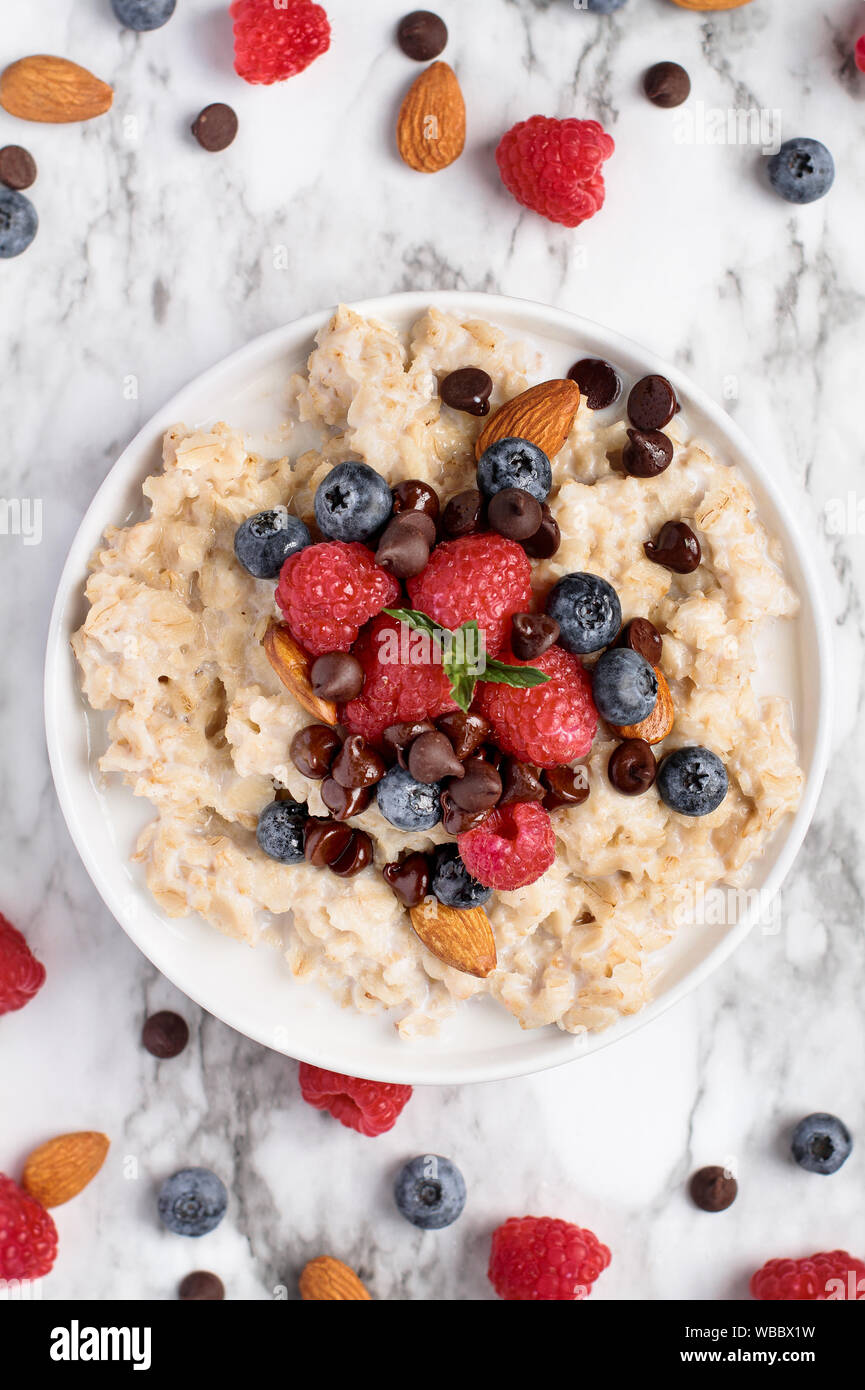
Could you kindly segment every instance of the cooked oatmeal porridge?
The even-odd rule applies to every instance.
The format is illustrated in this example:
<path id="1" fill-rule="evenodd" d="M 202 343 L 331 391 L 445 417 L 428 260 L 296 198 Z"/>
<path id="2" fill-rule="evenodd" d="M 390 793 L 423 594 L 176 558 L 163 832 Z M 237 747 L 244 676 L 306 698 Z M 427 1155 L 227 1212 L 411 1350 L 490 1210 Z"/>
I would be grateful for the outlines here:
<path id="1" fill-rule="evenodd" d="M 767 620 L 793 618 L 798 601 L 782 573 L 780 548 L 766 535 L 743 477 L 694 438 L 679 413 L 663 426 L 674 457 L 656 476 L 631 476 L 620 465 L 628 425 L 624 405 L 594 413 L 582 402 L 562 448 L 554 455 L 548 504 L 562 535 L 554 555 L 530 562 L 536 609 L 565 575 L 599 576 L 618 594 L 622 621 L 647 618 L 663 639 L 660 662 L 675 713 L 671 732 L 651 749 L 659 764 L 678 748 L 708 748 L 725 767 L 729 787 L 717 807 L 697 816 L 672 809 L 654 784 L 641 795 L 626 795 L 611 782 L 608 766 L 623 737 L 601 718 L 589 753 L 574 761 L 591 790 L 586 800 L 549 811 L 555 859 L 536 881 L 480 899 L 494 933 L 496 965 L 484 977 L 453 967 L 423 944 L 382 869 L 408 852 L 434 856 L 436 846 L 455 843 L 440 821 L 428 830 L 400 830 L 378 810 L 375 794 L 349 824 L 369 837 L 372 861 L 348 878 L 310 861 L 282 863 L 261 849 L 255 833 L 262 813 L 278 797 L 305 805 L 312 818 L 329 818 L 320 778 L 305 775 L 290 756 L 294 736 L 317 720 L 280 680 L 262 643 L 270 624 L 283 617 L 274 599 L 276 579 L 255 579 L 235 555 L 235 534 L 247 517 L 285 506 L 314 531 L 316 490 L 337 464 L 361 460 L 392 486 L 412 479 L 431 485 L 443 502 L 477 485 L 476 439 L 501 406 L 551 375 L 538 351 L 490 324 L 430 310 L 407 336 L 342 307 L 319 335 L 306 372 L 290 383 L 296 420 L 321 431 L 317 449 L 273 463 L 253 455 L 228 424 L 200 433 L 177 426 L 165 437 L 163 470 L 143 483 L 149 519 L 107 531 L 87 584 L 88 616 L 72 640 L 86 697 L 93 708 L 110 712 L 109 743 L 98 766 L 155 807 L 134 852 L 160 909 L 174 918 L 197 912 L 230 937 L 283 950 L 294 974 L 330 988 L 344 1004 L 365 1012 L 389 1009 L 403 1038 L 430 1034 L 470 996 L 489 993 L 527 1029 L 553 1023 L 570 1033 L 602 1029 L 649 1001 L 656 954 L 676 931 L 683 882 L 747 887 L 751 868 L 800 797 L 802 782 L 787 700 L 755 694 L 755 639 Z M 643 546 L 671 521 L 687 523 L 700 542 L 701 562 L 680 574 L 648 557 Z M 442 404 L 441 380 L 470 365 L 493 380 L 487 415 Z"/>

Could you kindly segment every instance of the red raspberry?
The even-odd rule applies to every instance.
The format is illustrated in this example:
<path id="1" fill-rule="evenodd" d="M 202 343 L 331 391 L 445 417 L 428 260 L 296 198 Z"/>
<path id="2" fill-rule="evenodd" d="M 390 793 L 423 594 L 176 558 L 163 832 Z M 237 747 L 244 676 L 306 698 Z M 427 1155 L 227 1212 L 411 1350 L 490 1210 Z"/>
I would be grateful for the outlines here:
<path id="1" fill-rule="evenodd" d="M 414 635 L 410 629 L 388 615 L 380 615 L 361 635 L 353 651 L 364 669 L 365 681 L 361 695 L 340 708 L 340 718 L 350 732 L 360 734 L 377 745 L 385 728 L 395 723 L 434 718 L 457 708 L 441 663 L 418 660 L 419 648 L 411 645 Z"/>
<path id="2" fill-rule="evenodd" d="M 392 1128 L 412 1094 L 412 1086 L 369 1081 L 321 1069 L 306 1063 L 299 1063 L 299 1078 L 302 1095 L 305 1101 L 320 1110 L 326 1110 L 344 1125 L 371 1138 L 386 1132 Z"/>
<path id="3" fill-rule="evenodd" d="M 46 977 L 45 967 L 32 955 L 24 936 L 0 913 L 0 1015 L 20 1009 L 33 998 L 43 984 Z"/>
<path id="4" fill-rule="evenodd" d="M 595 214 L 604 205 L 605 189 L 601 167 L 614 151 L 614 141 L 597 121 L 572 118 L 563 120 L 536 115 L 516 125 L 503 136 L 495 153 L 502 181 L 519 203 L 558 223 L 574 228 Z"/>
<path id="5" fill-rule="evenodd" d="M 329 21 L 323 8 L 309 0 L 286 0 L 278 6 L 271 0 L 232 0 L 230 11 L 234 23 L 235 71 L 248 82 L 255 84 L 272 84 L 300 73 L 329 49 L 331 33 Z"/>
<path id="6" fill-rule="evenodd" d="M 856 64 L 860 71 L 865 72 L 865 33 L 857 41 L 855 46 L 854 55 Z"/>
<path id="7" fill-rule="evenodd" d="M 313 655 L 349 650 L 363 625 L 386 606 L 394 604 L 401 594 L 399 582 L 376 564 L 373 553 L 361 543 L 327 542 L 305 547 L 287 559 L 282 568 L 276 592 L 276 599 L 295 638 Z"/>
<path id="8" fill-rule="evenodd" d="M 39 1203 L 7 1176 L 0 1174 L 0 1281 L 30 1280 L 42 1277 L 51 1270 L 57 1254 L 58 1234 L 52 1217 Z"/>
<path id="9" fill-rule="evenodd" d="M 479 827 L 458 836 L 459 853 L 469 872 L 485 886 L 504 891 L 514 890 L 535 882 L 555 861 L 555 835 L 549 813 L 538 803 L 514 803 L 493 811 Z"/>
<path id="10" fill-rule="evenodd" d="M 531 665 L 551 677 L 545 684 L 528 689 L 521 689 L 490 683 L 480 683 L 478 702 L 481 712 L 492 722 L 495 741 L 504 752 L 522 761 L 541 767 L 553 767 L 568 763 L 589 753 L 596 732 L 598 716 L 592 696 L 591 680 L 579 659 L 559 646 L 554 646 L 541 656 L 528 663 L 518 663 L 511 655 L 505 658 L 514 665 Z"/>
<path id="11" fill-rule="evenodd" d="M 588 1297 L 594 1282 L 611 1261 L 610 1249 L 600 1243 L 592 1232 L 561 1219 L 527 1217 L 511 1218 L 493 1232 L 488 1277 L 500 1298 L 511 1301 L 572 1301 Z"/>
<path id="12" fill-rule="evenodd" d="M 865 1264 L 844 1251 L 834 1251 L 800 1259 L 774 1259 L 769 1261 L 751 1277 L 750 1290 L 755 1299 L 767 1301 L 820 1301 L 865 1300 Z"/>
<path id="13" fill-rule="evenodd" d="M 493 533 L 485 533 L 443 543 L 435 548 L 425 569 L 406 583 L 412 604 L 444 627 L 454 630 L 464 622 L 475 618 L 486 637 L 487 652 L 495 658 L 508 641 L 511 615 L 525 610 L 531 599 L 531 564 L 524 550 L 515 542 Z"/>

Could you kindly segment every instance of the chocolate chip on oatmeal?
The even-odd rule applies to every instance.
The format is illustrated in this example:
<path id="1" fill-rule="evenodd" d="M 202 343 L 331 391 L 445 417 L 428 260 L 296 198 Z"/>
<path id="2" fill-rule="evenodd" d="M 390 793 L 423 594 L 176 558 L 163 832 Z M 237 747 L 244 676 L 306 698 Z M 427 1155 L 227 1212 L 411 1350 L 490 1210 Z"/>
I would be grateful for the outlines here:
<path id="1" fill-rule="evenodd" d="M 462 781 L 452 777 L 446 784 L 444 790 L 448 792 L 454 803 L 460 810 L 474 812 L 489 809 L 497 803 L 503 790 L 500 774 L 494 766 L 479 755 L 475 755 L 465 761 Z"/>
<path id="2" fill-rule="evenodd" d="M 161 1060 L 173 1058 L 180 1054 L 186 1047 L 189 1039 L 189 1029 L 185 1020 L 174 1011 L 160 1011 L 147 1018 L 142 1031 L 142 1043 L 146 1050 Z"/>
<path id="3" fill-rule="evenodd" d="M 537 768 L 509 757 L 504 762 L 501 770 L 503 783 L 503 792 L 498 804 L 500 806 L 516 803 L 535 802 L 543 802 L 548 791 L 540 779 Z"/>
<path id="4" fill-rule="evenodd" d="M 407 768 L 406 754 L 412 742 L 423 733 L 434 731 L 434 726 L 429 720 L 397 723 L 385 729 L 382 736 L 382 740 L 386 751 L 391 757 L 396 759 L 400 766 Z"/>
<path id="5" fill-rule="evenodd" d="M 635 477 L 646 478 L 654 477 L 666 470 L 672 460 L 673 454 L 673 445 L 669 437 L 659 430 L 644 431 L 628 428 L 628 442 L 624 447 L 622 454 L 622 465 L 628 474 Z"/>
<path id="6" fill-rule="evenodd" d="M 311 724 L 300 730 L 293 736 L 290 747 L 290 755 L 297 769 L 305 776 L 315 780 L 320 780 L 328 776 L 332 762 L 341 746 L 341 739 L 332 727 L 321 724 Z"/>
<path id="7" fill-rule="evenodd" d="M 321 784 L 321 794 L 323 802 L 335 820 L 341 822 L 361 813 L 368 808 L 372 797 L 372 790 L 368 787 L 345 788 L 332 777 L 327 777 Z"/>
<path id="8" fill-rule="evenodd" d="M 345 878 L 354 876 L 373 861 L 374 855 L 371 838 L 364 832 L 359 830 L 352 830 L 350 840 L 344 850 L 334 858 L 328 861 L 328 868 L 336 875 Z"/>
<path id="9" fill-rule="evenodd" d="M 225 103 L 212 103 L 204 108 L 196 118 L 191 127 L 191 131 L 202 148 L 209 152 L 219 152 L 228 147 L 235 139 L 238 129 L 238 118 L 234 110 Z"/>
<path id="10" fill-rule="evenodd" d="M 438 519 L 440 508 L 440 501 L 435 489 L 425 482 L 411 478 L 400 483 L 392 489 L 394 515 L 399 515 L 408 512 L 418 512 L 428 516 L 434 522 Z"/>
<path id="11" fill-rule="evenodd" d="M 589 409 L 595 411 L 607 408 L 619 398 L 622 390 L 622 381 L 614 367 L 603 359 L 587 358 L 576 362 L 568 373 L 568 378 L 577 383 Z"/>
<path id="12" fill-rule="evenodd" d="M 321 868 L 327 867 L 331 859 L 336 859 L 348 846 L 354 833 L 351 827 L 328 818 L 309 817 L 304 826 L 304 852 L 306 860 L 314 866 Z"/>
<path id="13" fill-rule="evenodd" d="M 416 781 L 426 784 L 431 784 L 441 781 L 447 777 L 463 778 L 464 774 L 463 766 L 456 756 L 452 744 L 444 733 L 437 730 L 423 733 L 413 741 L 408 750 L 407 761 L 408 770 Z"/>
<path id="14" fill-rule="evenodd" d="M 712 1165 L 702 1168 L 693 1174 L 689 1187 L 691 1197 L 697 1207 L 706 1212 L 720 1212 L 730 1207 L 737 1197 L 738 1185 L 735 1177 L 722 1167 Z"/>
<path id="15" fill-rule="evenodd" d="M 483 716 L 476 713 L 457 710 L 437 718 L 436 725 L 449 739 L 457 757 L 461 762 L 471 756 L 489 736 L 491 729 L 489 721 Z"/>
<path id="16" fill-rule="evenodd" d="M 608 772 L 609 780 L 616 790 L 625 795 L 638 795 L 648 790 L 656 780 L 657 768 L 656 761 L 651 748 L 647 742 L 638 738 L 631 738 L 623 741 L 611 754 L 608 764 Z"/>
<path id="17" fill-rule="evenodd" d="M 341 652 L 333 652 L 318 657 L 311 667 L 310 675 L 313 691 L 317 697 L 337 703 L 347 703 L 360 694 L 364 684 L 364 672 L 361 663 L 351 653 Z"/>
<path id="18" fill-rule="evenodd" d="M 450 793 L 446 790 L 441 793 L 440 801 L 442 809 L 442 826 L 446 833 L 454 837 L 479 827 L 489 817 L 490 809 L 483 809 L 476 811 L 467 811 L 456 806 Z"/>
<path id="19" fill-rule="evenodd" d="M 542 774 L 542 780 L 549 789 L 542 803 L 546 809 L 552 810 L 565 806 L 571 807 L 579 805 L 586 801 L 589 795 L 588 769 L 583 765 L 575 769 L 568 766 L 561 766 L 550 769 L 545 769 Z"/>
<path id="20" fill-rule="evenodd" d="M 435 523 L 423 513 L 407 511 L 396 516 L 388 523 L 380 539 L 375 556 L 377 564 L 388 573 L 399 579 L 405 579 L 419 574 L 426 566 L 429 560 L 431 545 L 435 538 Z M 432 528 L 432 540 L 427 538 L 425 527 Z"/>
<path id="21" fill-rule="evenodd" d="M 628 647 L 635 651 L 656 668 L 660 663 L 663 649 L 662 638 L 656 627 L 647 619 L 640 617 L 633 619 L 624 626 L 615 643 L 616 647 Z"/>
<path id="22" fill-rule="evenodd" d="M 361 735 L 353 734 L 346 738 L 331 767 L 331 776 L 342 786 L 349 789 L 368 788 L 381 780 L 386 770 L 386 765 L 383 759 Z"/>
<path id="23" fill-rule="evenodd" d="M 482 369 L 471 367 L 456 370 L 445 377 L 440 384 L 440 394 L 442 401 L 453 409 L 477 416 L 486 416 L 490 410 L 489 399 L 493 385 L 492 378 Z"/>
<path id="24" fill-rule="evenodd" d="M 30 152 L 21 146 L 9 145 L 0 149 L 0 183 L 16 191 L 22 191 L 32 186 L 37 176 L 37 164 Z"/>
<path id="25" fill-rule="evenodd" d="M 225 1289 L 222 1281 L 217 1275 L 206 1271 L 195 1271 L 184 1277 L 179 1286 L 178 1296 L 181 1301 L 220 1301 L 225 1299 Z"/>
<path id="26" fill-rule="evenodd" d="M 535 534 L 521 542 L 526 554 L 535 559 L 549 559 L 557 552 L 561 543 L 561 536 L 560 529 L 547 504 L 542 503 L 542 521 L 539 529 Z"/>
<path id="27" fill-rule="evenodd" d="M 654 64 L 644 74 L 643 84 L 645 93 L 649 100 L 658 107 L 671 108 L 681 105 L 690 96 L 691 84 L 689 74 L 680 64 L 670 61 L 665 61 Z"/>
<path id="28" fill-rule="evenodd" d="M 403 906 L 410 908 L 418 905 L 429 894 L 430 866 L 426 855 L 419 853 L 410 853 L 397 861 L 386 864 L 382 871 L 385 879 Z"/>
<path id="29" fill-rule="evenodd" d="M 643 431 L 660 431 L 668 424 L 678 409 L 678 402 L 672 385 L 665 377 L 658 375 L 648 375 L 637 382 L 631 390 L 627 404 L 627 412 L 632 425 L 637 429 Z"/>
<path id="30" fill-rule="evenodd" d="M 479 490 L 470 489 L 457 494 L 449 500 L 443 511 L 441 522 L 441 530 L 445 539 L 456 539 L 476 532 L 483 528 L 484 510 L 484 500 Z"/>
<path id="31" fill-rule="evenodd" d="M 410 58 L 416 61 L 425 62 L 435 58 L 444 50 L 448 40 L 448 31 L 445 22 L 433 12 L 426 10 L 417 10 L 407 15 L 400 21 L 397 31 L 397 40 L 402 51 Z"/>
<path id="32" fill-rule="evenodd" d="M 489 500 L 487 511 L 489 525 L 503 537 L 517 541 L 523 541 L 535 535 L 540 528 L 543 518 L 541 503 L 530 494 L 518 488 L 503 488 Z"/>
<path id="33" fill-rule="evenodd" d="M 686 574 L 695 571 L 701 562 L 701 549 L 699 541 L 687 523 L 670 521 L 664 524 L 655 539 L 644 544 L 644 552 L 650 560 L 678 574 Z"/>
<path id="34" fill-rule="evenodd" d="M 558 622 L 546 614 L 536 614 L 520 613 L 512 616 L 511 649 L 518 661 L 531 661 L 543 654 L 558 640 L 560 629 Z"/>

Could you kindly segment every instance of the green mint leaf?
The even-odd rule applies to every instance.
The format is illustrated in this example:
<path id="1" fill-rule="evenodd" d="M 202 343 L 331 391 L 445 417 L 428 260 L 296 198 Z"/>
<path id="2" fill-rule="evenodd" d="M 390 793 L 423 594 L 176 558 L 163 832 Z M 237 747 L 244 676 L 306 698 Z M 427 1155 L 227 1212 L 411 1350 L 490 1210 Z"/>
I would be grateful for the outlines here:
<path id="1" fill-rule="evenodd" d="M 478 677 L 483 681 L 507 685 L 516 688 L 528 689 L 536 687 L 548 682 L 551 677 L 536 668 L 529 666 L 514 666 L 492 659 L 488 659 L 485 671 Z"/>
<path id="2" fill-rule="evenodd" d="M 441 634 L 448 630 L 436 623 L 421 611 L 403 608 L 385 608 L 384 612 L 414 629 L 425 632 L 436 640 L 440 642 Z"/>

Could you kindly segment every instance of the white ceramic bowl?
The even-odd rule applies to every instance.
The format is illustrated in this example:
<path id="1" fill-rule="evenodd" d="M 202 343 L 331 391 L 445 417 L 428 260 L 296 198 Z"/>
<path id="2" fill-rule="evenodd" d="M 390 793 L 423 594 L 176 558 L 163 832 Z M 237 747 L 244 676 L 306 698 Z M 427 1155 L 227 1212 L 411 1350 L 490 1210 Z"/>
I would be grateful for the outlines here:
<path id="1" fill-rule="evenodd" d="M 587 1039 L 574 1038 L 553 1027 L 525 1032 L 502 1008 L 483 998 L 464 1006 L 436 1039 L 403 1043 L 389 1018 L 361 1016 L 339 1007 L 319 986 L 296 982 L 278 953 L 264 946 L 256 950 L 224 937 L 197 917 L 172 921 L 160 912 L 128 856 L 138 831 L 150 817 L 152 809 L 120 784 L 103 787 L 94 766 L 105 745 L 105 718 L 89 712 L 82 699 L 68 639 L 86 615 L 83 589 L 88 561 L 106 526 L 143 516 L 140 483 L 159 466 L 161 435 L 176 422 L 196 428 L 223 419 L 244 431 L 254 447 L 279 457 L 287 375 L 303 366 L 328 309 L 259 338 L 187 386 L 144 427 L 120 457 L 95 496 L 72 545 L 58 588 L 48 639 L 45 687 L 47 741 L 57 792 L 71 834 L 91 878 L 112 914 L 149 959 L 188 996 L 231 1026 L 271 1048 L 327 1068 L 377 1079 L 415 1083 L 463 1083 L 509 1077 L 554 1066 L 606 1045 L 654 1019 L 713 972 L 748 933 L 755 911 L 728 926 L 689 926 L 663 955 L 653 1002 L 639 1014 Z M 815 571 L 774 476 L 722 410 L 671 367 L 625 338 L 567 312 L 521 300 L 460 292 L 402 294 L 357 305 L 358 309 L 405 329 L 429 305 L 492 320 L 514 334 L 530 338 L 546 352 L 553 374 L 562 374 L 581 356 L 599 356 L 615 362 L 628 382 L 656 371 L 673 381 L 689 427 L 742 469 L 757 497 L 762 518 L 784 545 L 787 571 L 802 599 L 802 612 L 783 639 L 770 635 L 765 658 L 771 673 L 767 687 L 791 696 L 805 781 L 803 804 L 772 842 L 754 878 L 764 905 L 787 874 L 812 817 L 823 776 L 828 746 L 830 648 Z"/>

